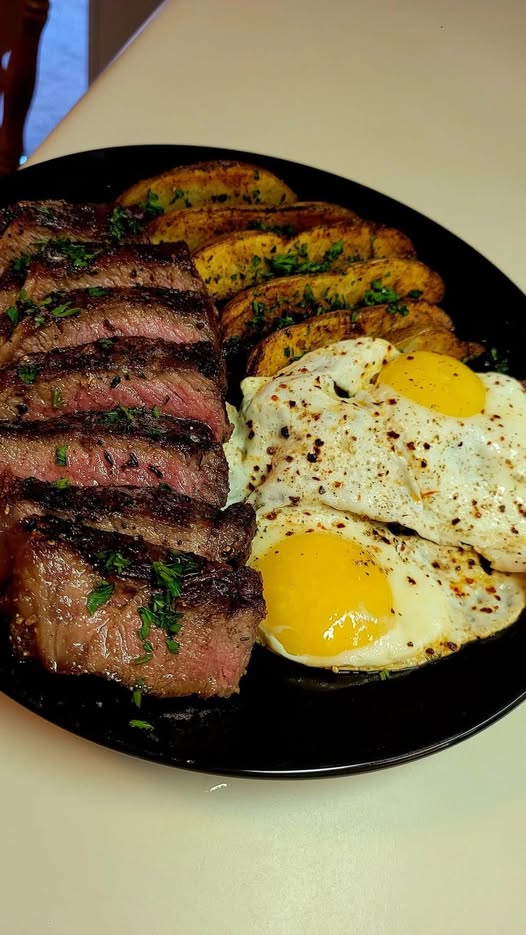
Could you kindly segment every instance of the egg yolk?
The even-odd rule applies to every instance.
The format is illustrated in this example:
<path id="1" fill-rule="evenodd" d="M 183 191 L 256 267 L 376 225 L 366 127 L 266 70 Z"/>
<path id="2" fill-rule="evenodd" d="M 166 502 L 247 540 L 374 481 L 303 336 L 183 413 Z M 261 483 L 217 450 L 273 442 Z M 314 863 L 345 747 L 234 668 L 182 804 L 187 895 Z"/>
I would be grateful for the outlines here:
<path id="1" fill-rule="evenodd" d="M 395 357 L 383 367 L 378 378 L 378 383 L 387 385 L 397 393 L 421 405 L 445 415 L 457 417 L 467 417 L 483 412 L 486 392 L 484 385 L 479 376 L 459 361 L 446 355 L 425 351 L 416 351 Z"/>
<path id="2" fill-rule="evenodd" d="M 348 650 L 372 643 L 390 629 L 392 617 L 392 593 L 387 577 L 365 550 L 356 543 L 329 532 L 299 532 L 280 541 L 260 557 L 253 559 L 251 565 L 262 573 L 264 595 L 267 607 L 267 615 L 261 627 L 263 634 L 272 635 L 290 656 L 334 657 Z"/>

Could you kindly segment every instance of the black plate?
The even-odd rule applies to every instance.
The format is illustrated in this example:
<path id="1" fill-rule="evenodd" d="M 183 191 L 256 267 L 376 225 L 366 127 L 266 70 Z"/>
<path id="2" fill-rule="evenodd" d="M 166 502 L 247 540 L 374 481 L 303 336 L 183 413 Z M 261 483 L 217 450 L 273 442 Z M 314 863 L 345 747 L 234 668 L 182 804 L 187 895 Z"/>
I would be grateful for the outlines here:
<path id="1" fill-rule="evenodd" d="M 145 700 L 140 714 L 132 705 L 129 692 L 102 680 L 49 675 L 34 663 L 20 663 L 11 657 L 5 632 L 0 638 L 0 690 L 29 709 L 76 734 L 121 751 L 176 766 L 224 774 L 276 777 L 303 777 L 366 771 L 404 762 L 451 745 L 490 724 L 519 703 L 526 696 L 526 614 L 500 636 L 467 647 L 447 659 L 389 679 L 323 676 L 275 657 L 257 647 L 236 698 L 202 702 L 191 699 L 174 702 Z M 329 200 L 354 208 L 360 215 L 401 228 L 413 239 L 420 258 L 443 275 L 446 283 L 446 307 L 462 337 L 485 341 L 509 356 L 512 373 L 521 377 L 519 350 L 523 346 L 526 297 L 486 259 L 439 225 L 384 195 L 342 178 L 298 164 L 257 155 L 210 148 L 179 146 L 138 146 L 107 149 L 63 157 L 27 169 L 0 182 L 0 204 L 21 199 L 62 197 L 73 200 L 109 200 L 136 180 L 180 164 L 215 158 L 241 158 L 272 169 L 295 189 L 301 199 Z M 128 726 L 133 717 L 151 722 L 155 729 L 150 732 Z"/>

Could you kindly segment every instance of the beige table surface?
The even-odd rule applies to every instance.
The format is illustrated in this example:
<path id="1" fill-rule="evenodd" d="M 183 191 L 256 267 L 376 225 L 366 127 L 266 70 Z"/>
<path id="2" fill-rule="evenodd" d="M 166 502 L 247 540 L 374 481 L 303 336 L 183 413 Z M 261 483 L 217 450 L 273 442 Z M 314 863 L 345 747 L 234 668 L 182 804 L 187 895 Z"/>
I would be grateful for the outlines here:
<path id="1" fill-rule="evenodd" d="M 414 764 L 371 775 L 305 782 L 230 780 L 183 772 L 127 758 L 65 734 L 0 696 L 0 792 L 2 807 L 0 866 L 0 930 L 3 935 L 122 933 L 126 935 L 218 935 L 350 933 L 388 935 L 525 934 L 526 808 L 526 707 L 521 707 L 487 731 L 454 748 Z M 361 4 L 337 0 L 268 0 L 260 5 L 244 0 L 176 0 L 169 2 L 41 148 L 33 160 L 105 145 L 148 142 L 208 144 L 253 150 L 300 160 L 346 175 L 396 197 L 445 224 L 488 256 L 525 289 L 526 150 L 524 33 L 526 14 L 523 0 L 363 0 Z"/>

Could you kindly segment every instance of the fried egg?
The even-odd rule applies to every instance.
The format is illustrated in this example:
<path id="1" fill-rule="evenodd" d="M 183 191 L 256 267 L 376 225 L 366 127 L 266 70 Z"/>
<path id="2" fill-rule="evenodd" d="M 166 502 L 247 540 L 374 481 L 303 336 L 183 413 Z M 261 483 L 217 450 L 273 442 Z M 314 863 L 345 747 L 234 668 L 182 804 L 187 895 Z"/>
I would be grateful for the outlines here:
<path id="1" fill-rule="evenodd" d="M 417 532 L 422 537 L 443 545 L 468 544 L 500 570 L 526 572 L 526 393 L 517 379 L 497 373 L 476 374 L 460 362 L 441 354 L 419 351 L 404 355 L 383 339 L 363 338 L 345 341 L 309 353 L 274 377 L 247 378 L 242 382 L 243 402 L 236 432 L 236 450 L 230 453 L 231 475 L 236 492 L 244 492 L 258 509 L 314 504 L 388 523 L 397 522 Z"/>
<path id="2" fill-rule="evenodd" d="M 314 667 L 365 670 L 396 669 L 415 666 L 454 652 L 468 642 L 490 636 L 515 621 L 526 604 L 526 576 L 485 572 L 476 553 L 464 547 L 444 548 L 414 535 L 396 535 L 386 527 L 320 506 L 313 508 L 285 507 L 270 511 L 261 509 L 257 515 L 257 531 L 248 563 L 262 574 L 267 614 L 260 627 L 260 639 L 268 648 L 290 660 Z"/>

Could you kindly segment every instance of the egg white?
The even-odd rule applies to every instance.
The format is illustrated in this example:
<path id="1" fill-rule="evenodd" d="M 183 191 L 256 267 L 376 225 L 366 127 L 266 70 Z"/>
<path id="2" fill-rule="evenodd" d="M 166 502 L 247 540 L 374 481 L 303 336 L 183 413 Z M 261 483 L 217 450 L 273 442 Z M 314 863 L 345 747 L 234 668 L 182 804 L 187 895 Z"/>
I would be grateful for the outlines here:
<path id="1" fill-rule="evenodd" d="M 461 419 L 441 414 L 400 395 L 375 381 L 383 366 L 400 353 L 383 339 L 362 338 L 345 341 L 311 352 L 272 378 L 246 378 L 242 384 L 244 398 L 239 420 L 231 473 L 237 493 L 244 492 L 257 507 L 273 508 L 291 504 L 318 504 L 387 522 L 398 522 L 418 532 L 423 537 L 444 545 L 468 543 L 500 570 L 526 572 L 526 393 L 518 380 L 496 373 L 480 374 L 486 389 L 486 404 L 483 413 Z"/>
<path id="2" fill-rule="evenodd" d="M 257 513 L 257 531 L 252 547 L 250 564 L 283 541 L 287 535 L 310 531 L 314 534 L 330 532 L 358 544 L 368 552 L 388 579 L 393 597 L 393 613 L 389 620 L 389 630 L 375 641 L 331 657 L 304 654 L 291 656 L 263 620 L 260 626 L 260 640 L 277 654 L 307 666 L 340 669 L 366 670 L 397 669 L 419 665 L 450 654 L 473 640 L 485 638 L 503 629 L 517 619 L 526 605 L 526 576 L 485 572 L 476 553 L 464 547 L 442 547 L 413 535 L 397 535 L 381 524 L 374 524 L 347 513 L 337 512 L 320 506 L 315 508 L 285 507 L 270 511 L 263 509 Z M 290 593 L 290 615 L 294 620 L 295 596 Z M 330 586 L 320 571 L 320 587 Z"/>

